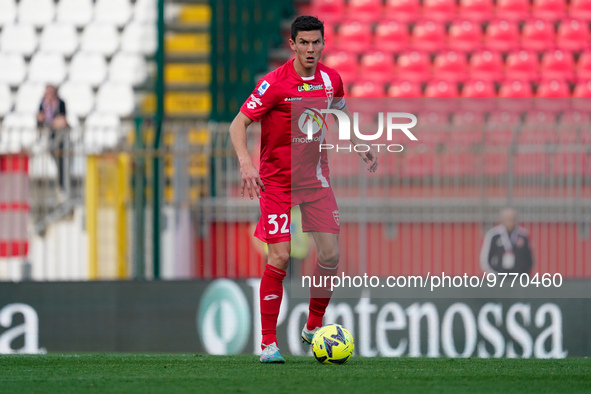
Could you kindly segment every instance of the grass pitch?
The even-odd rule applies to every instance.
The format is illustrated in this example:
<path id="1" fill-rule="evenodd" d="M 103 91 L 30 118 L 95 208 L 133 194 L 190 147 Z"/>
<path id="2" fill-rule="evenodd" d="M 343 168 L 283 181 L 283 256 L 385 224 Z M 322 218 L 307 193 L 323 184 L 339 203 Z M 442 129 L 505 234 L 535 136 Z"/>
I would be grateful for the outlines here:
<path id="1" fill-rule="evenodd" d="M 287 363 L 283 365 L 261 365 L 256 356 L 221 356 L 161 354 L 49 354 L 41 356 L 0 356 L 0 393 L 16 393 L 57 392 L 61 393 L 102 392 L 148 393 L 153 392 L 173 393 L 178 392 L 205 393 L 211 392 L 320 393 L 350 392 L 443 393 L 591 393 L 591 359 L 544 360 L 482 359 L 353 358 L 345 365 L 321 365 L 311 357 L 286 357 Z"/>

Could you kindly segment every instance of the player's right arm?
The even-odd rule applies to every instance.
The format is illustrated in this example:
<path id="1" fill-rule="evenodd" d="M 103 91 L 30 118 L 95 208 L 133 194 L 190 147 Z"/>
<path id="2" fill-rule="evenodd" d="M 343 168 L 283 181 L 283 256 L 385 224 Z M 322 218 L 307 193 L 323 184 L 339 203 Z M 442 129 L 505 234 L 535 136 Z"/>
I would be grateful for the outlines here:
<path id="1" fill-rule="evenodd" d="M 246 188 L 251 199 L 254 199 L 253 190 L 257 197 L 261 199 L 260 190 L 261 188 L 264 192 L 264 186 L 258 172 L 253 164 L 247 148 L 247 137 L 246 133 L 247 127 L 253 122 L 250 118 L 240 111 L 231 124 L 229 129 L 232 143 L 236 152 L 240 164 L 241 180 L 241 196 L 244 196 L 244 189 Z"/>

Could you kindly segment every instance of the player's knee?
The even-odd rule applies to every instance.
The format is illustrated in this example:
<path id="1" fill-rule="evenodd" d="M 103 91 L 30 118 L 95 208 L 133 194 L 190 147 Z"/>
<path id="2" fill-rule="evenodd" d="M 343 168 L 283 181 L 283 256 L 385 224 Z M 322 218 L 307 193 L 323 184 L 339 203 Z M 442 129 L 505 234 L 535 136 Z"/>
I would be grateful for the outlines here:
<path id="1" fill-rule="evenodd" d="M 288 250 L 283 250 L 281 251 L 270 252 L 268 258 L 268 263 L 273 266 L 285 271 L 289 265 L 290 253 Z"/>
<path id="2" fill-rule="evenodd" d="M 340 252 L 338 248 L 336 248 L 328 251 L 321 251 L 319 254 L 318 258 L 321 264 L 325 265 L 326 266 L 337 266 L 340 258 Z"/>

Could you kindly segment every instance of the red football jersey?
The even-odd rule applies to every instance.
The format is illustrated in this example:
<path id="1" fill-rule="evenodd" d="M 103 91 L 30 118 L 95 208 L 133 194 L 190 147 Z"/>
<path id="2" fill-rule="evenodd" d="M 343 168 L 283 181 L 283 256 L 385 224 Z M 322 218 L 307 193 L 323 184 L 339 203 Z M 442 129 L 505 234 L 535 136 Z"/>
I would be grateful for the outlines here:
<path id="1" fill-rule="evenodd" d="M 328 162 L 326 150 L 319 152 L 319 145 L 325 141 L 326 127 L 315 127 L 313 140 L 307 141 L 307 122 L 315 122 L 313 112 L 304 113 L 310 104 L 317 109 L 343 109 L 345 105 L 343 84 L 339 75 L 335 70 L 318 63 L 314 77 L 303 78 L 295 71 L 292 59 L 282 66 L 268 74 L 260 80 L 251 95 L 239 110 L 254 121 L 261 121 L 261 145 L 259 174 L 267 191 L 285 191 L 308 188 L 330 187 Z"/>

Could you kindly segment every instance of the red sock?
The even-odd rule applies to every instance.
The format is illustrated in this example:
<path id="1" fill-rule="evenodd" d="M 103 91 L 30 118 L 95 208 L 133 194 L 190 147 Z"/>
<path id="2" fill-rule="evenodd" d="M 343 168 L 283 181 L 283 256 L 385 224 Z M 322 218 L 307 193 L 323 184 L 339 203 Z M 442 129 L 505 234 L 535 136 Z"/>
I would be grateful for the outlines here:
<path id="1" fill-rule="evenodd" d="M 277 321 L 283 294 L 283 281 L 286 275 L 286 272 L 277 268 L 267 264 L 264 271 L 260 286 L 260 305 L 262 333 L 262 343 L 268 345 L 274 342 L 277 343 L 276 334 L 276 329 Z"/>
<path id="2" fill-rule="evenodd" d="M 330 277 L 336 275 L 339 266 L 333 268 L 321 266 L 320 262 L 317 260 L 313 275 L 313 282 L 310 291 L 311 297 L 309 307 L 309 314 L 306 326 L 307 330 L 312 330 L 323 325 L 323 317 L 331 298 L 333 292 L 330 288 L 331 283 L 329 279 L 325 281 L 324 277 Z M 327 286 L 321 286 L 326 283 Z"/>

